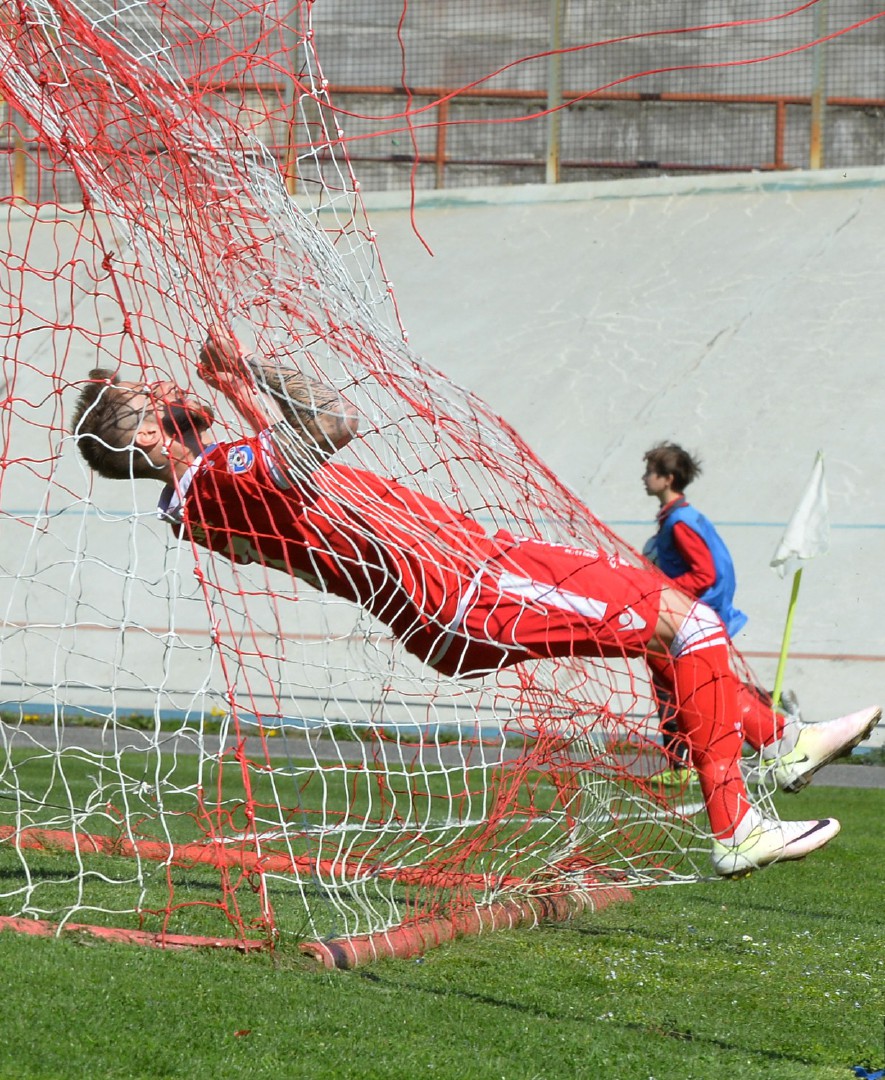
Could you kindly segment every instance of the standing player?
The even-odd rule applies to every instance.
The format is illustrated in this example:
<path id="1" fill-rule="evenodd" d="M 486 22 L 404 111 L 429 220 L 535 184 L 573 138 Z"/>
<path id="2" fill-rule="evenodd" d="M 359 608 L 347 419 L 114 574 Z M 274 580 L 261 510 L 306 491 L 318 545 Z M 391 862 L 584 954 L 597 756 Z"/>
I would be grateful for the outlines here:
<path id="1" fill-rule="evenodd" d="M 749 801 L 739 766 L 743 739 L 760 749 L 782 787 L 797 790 L 822 766 L 866 737 L 878 721 L 881 710 L 873 708 L 820 725 L 794 723 L 789 730 L 771 714 L 743 721 L 739 683 L 729 667 L 729 641 L 715 612 L 668 585 L 660 575 L 587 550 L 516 537 L 503 530 L 491 535 L 472 519 L 393 480 L 328 459 L 357 434 L 357 412 L 331 388 L 290 369 L 244 357 L 232 336 L 215 328 L 200 353 L 200 377 L 226 397 L 256 434 L 218 445 L 211 438 L 212 408 L 168 382 L 147 385 L 118 382 L 112 372 L 95 370 L 78 398 L 73 427 L 83 457 L 98 474 L 112 478 L 151 477 L 165 483 L 160 512 L 179 534 L 237 563 L 260 562 L 360 605 L 389 626 L 408 651 L 447 676 L 476 677 L 534 658 L 565 656 L 643 656 L 667 673 L 678 704 L 678 726 L 691 747 L 712 829 L 714 870 L 722 876 L 739 876 L 778 860 L 799 859 L 828 842 L 840 829 L 836 819 L 782 822 L 764 817 Z"/>
<path id="2" fill-rule="evenodd" d="M 685 489 L 701 472 L 701 462 L 679 445 L 671 442 L 661 442 L 643 454 L 646 468 L 643 478 L 646 493 L 660 501 L 656 532 L 645 545 L 643 553 L 683 590 L 711 607 L 720 618 L 730 637 L 734 637 L 746 624 L 747 616 L 733 605 L 736 582 L 733 562 L 727 546 L 709 519 L 685 500 Z M 665 673 L 663 678 L 653 678 L 659 702 L 664 749 L 672 766 L 659 776 L 663 782 L 681 785 L 692 778 L 688 760 L 688 745 L 678 732 L 674 706 L 667 690 Z M 743 696 L 745 710 L 772 710 L 771 698 L 761 688 L 746 686 Z"/>
<path id="3" fill-rule="evenodd" d="M 657 515 L 657 531 L 646 544 L 643 553 L 683 590 L 711 607 L 720 617 L 730 637 L 734 637 L 747 622 L 747 615 L 734 607 L 735 575 L 733 563 L 727 547 L 709 519 L 688 503 L 684 494 L 685 489 L 701 472 L 700 462 L 680 446 L 673 443 L 660 443 L 645 453 L 646 470 L 643 477 L 646 493 L 657 498 L 661 507 Z"/>

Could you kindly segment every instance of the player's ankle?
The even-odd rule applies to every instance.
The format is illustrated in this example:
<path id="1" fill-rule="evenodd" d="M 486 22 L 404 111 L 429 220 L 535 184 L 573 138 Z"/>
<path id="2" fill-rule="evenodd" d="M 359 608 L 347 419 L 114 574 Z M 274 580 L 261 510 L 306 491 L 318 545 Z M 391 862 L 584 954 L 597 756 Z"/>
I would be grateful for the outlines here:
<path id="1" fill-rule="evenodd" d="M 721 830 L 714 829 L 714 837 L 718 842 L 728 845 L 737 845 L 743 843 L 747 838 L 763 821 L 763 816 L 755 807 L 746 805 L 736 823 L 731 823 L 725 828 Z"/>

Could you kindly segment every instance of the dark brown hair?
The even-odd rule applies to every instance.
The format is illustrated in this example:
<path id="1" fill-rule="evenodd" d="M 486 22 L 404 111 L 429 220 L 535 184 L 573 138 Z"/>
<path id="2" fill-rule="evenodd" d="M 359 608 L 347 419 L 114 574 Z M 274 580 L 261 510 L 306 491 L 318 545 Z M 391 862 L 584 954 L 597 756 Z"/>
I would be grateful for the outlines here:
<path id="1" fill-rule="evenodd" d="M 644 459 L 650 469 L 660 476 L 673 476 L 672 489 L 681 493 L 702 471 L 700 459 L 695 457 L 679 445 L 671 442 L 661 442 L 644 454 Z"/>
<path id="2" fill-rule="evenodd" d="M 111 479 L 125 479 L 157 476 L 156 468 L 134 442 L 143 414 L 142 410 L 136 409 L 131 405 L 131 392 L 125 388 L 118 388 L 119 377 L 110 369 L 96 368 L 89 372 L 89 381 L 80 392 L 75 403 L 71 427 L 81 454 L 90 468 L 103 477 Z"/>

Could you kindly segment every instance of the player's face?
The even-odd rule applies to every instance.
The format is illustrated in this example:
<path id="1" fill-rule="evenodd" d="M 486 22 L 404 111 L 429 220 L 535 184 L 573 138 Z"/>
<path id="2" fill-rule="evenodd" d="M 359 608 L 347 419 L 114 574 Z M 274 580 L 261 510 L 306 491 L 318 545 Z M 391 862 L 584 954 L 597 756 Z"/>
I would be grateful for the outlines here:
<path id="1" fill-rule="evenodd" d="M 646 470 L 642 477 L 647 495 L 658 496 L 669 488 L 672 476 L 658 474 L 650 465 Z"/>
<path id="2" fill-rule="evenodd" d="M 184 442 L 208 429 L 215 419 L 212 407 L 200 399 L 187 393 L 171 380 L 149 383 L 117 383 L 118 388 L 129 391 L 128 404 L 136 411 L 143 413 L 146 418 L 150 415 L 168 436 Z"/>

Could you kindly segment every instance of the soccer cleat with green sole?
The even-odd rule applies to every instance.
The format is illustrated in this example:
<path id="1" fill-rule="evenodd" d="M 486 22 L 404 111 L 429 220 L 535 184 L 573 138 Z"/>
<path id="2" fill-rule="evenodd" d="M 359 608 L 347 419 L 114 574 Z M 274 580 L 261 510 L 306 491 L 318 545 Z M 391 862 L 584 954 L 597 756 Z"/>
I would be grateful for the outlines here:
<path id="1" fill-rule="evenodd" d="M 651 781 L 663 787 L 681 789 L 687 787 L 699 787 L 699 779 L 696 770 L 690 767 L 679 767 L 677 768 L 669 768 L 654 774 L 650 777 Z"/>

